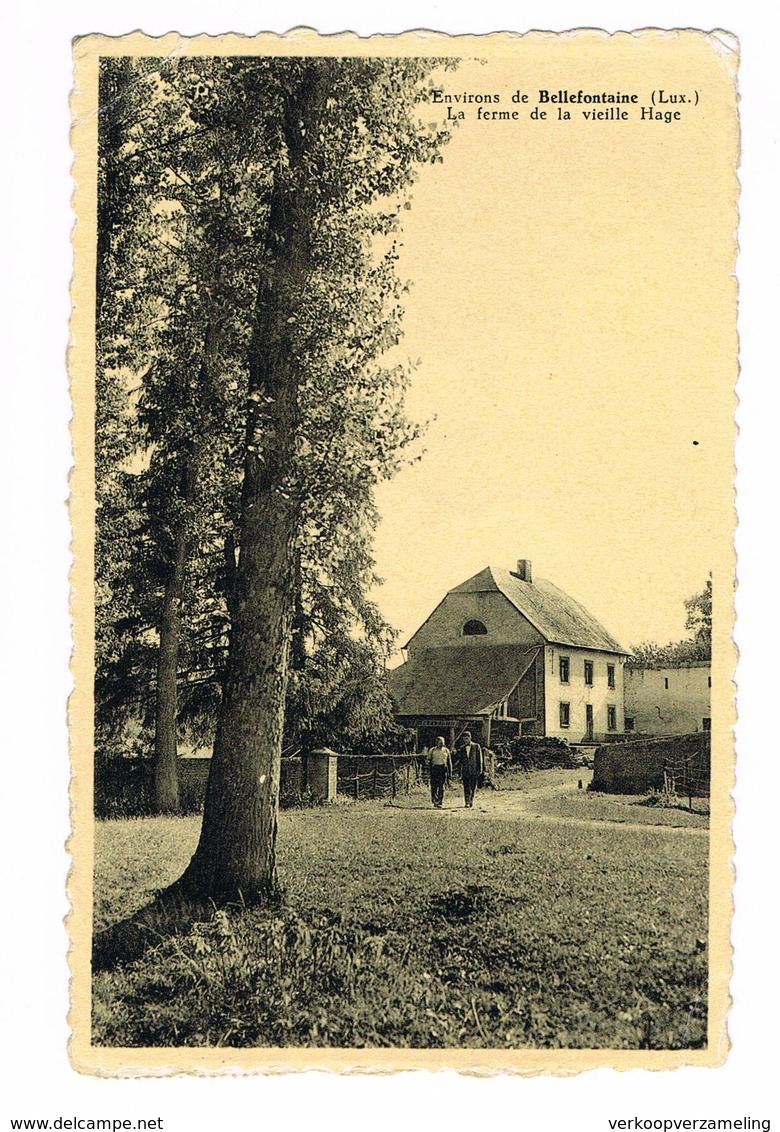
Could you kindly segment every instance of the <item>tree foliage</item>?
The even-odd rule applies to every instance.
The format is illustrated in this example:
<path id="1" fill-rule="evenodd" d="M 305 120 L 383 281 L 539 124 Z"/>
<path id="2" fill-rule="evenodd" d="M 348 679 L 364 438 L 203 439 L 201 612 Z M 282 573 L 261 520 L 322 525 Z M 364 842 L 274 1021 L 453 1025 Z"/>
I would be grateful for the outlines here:
<path id="1" fill-rule="evenodd" d="M 240 355 L 245 328 L 239 313 L 248 283 L 234 268 L 221 187 L 224 158 L 213 144 L 206 144 L 191 113 L 191 78 L 167 62 L 103 60 L 103 86 L 116 96 L 104 104 L 100 171 L 103 205 L 100 216 L 103 238 L 98 309 L 99 383 L 120 392 L 124 384 L 133 438 L 123 467 L 101 454 L 97 466 L 107 468 L 98 485 L 99 542 L 110 549 L 103 576 L 108 598 L 102 619 L 121 629 L 122 647 L 110 663 L 98 652 L 98 701 L 109 729 L 135 712 L 144 722 L 153 717 L 159 808 L 176 809 L 176 740 L 180 692 L 189 710 L 203 681 L 214 680 L 226 642 L 222 547 L 228 535 L 236 506 L 242 421 L 239 391 L 246 378 Z M 117 520 L 124 525 L 125 539 L 117 543 Z M 97 446 L 102 450 L 107 439 L 98 431 Z"/>
<path id="2" fill-rule="evenodd" d="M 367 595 L 375 580 L 370 537 L 377 520 L 372 487 L 396 471 L 418 433 L 402 412 L 406 370 L 382 360 L 400 338 L 404 284 L 397 275 L 399 218 L 419 164 L 439 161 L 446 133 L 420 120 L 433 63 L 415 59 L 210 59 L 104 60 L 101 148 L 102 225 L 98 323 L 98 390 L 108 427 L 98 430 L 98 716 L 108 730 L 130 717 L 160 719 L 160 687 L 173 671 L 174 712 L 167 719 L 206 733 L 259 667 L 277 675 L 273 697 L 284 708 L 290 647 L 293 667 L 287 731 L 292 744 L 343 727 L 345 735 L 367 734 L 389 723 L 391 707 L 381 688 L 381 661 L 389 649 L 390 631 Z M 262 631 L 256 624 L 240 644 L 252 606 L 282 630 L 265 662 L 245 646 Z M 162 657 L 167 632 L 170 646 L 166 670 Z"/>
<path id="3" fill-rule="evenodd" d="M 681 667 L 693 663 L 711 661 L 712 613 L 712 579 L 710 574 L 702 591 L 685 600 L 684 605 L 687 612 L 686 619 L 686 628 L 693 631 L 693 637 L 686 639 L 661 645 L 649 642 L 644 642 L 635 648 L 630 664 L 638 668 L 669 667 Z"/>
<path id="4" fill-rule="evenodd" d="M 695 641 L 709 649 L 711 648 L 712 632 L 712 578 L 711 573 L 702 591 L 685 600 L 684 604 L 687 612 L 686 621 L 686 628 L 693 631 Z"/>
<path id="5" fill-rule="evenodd" d="M 248 361 L 249 389 L 237 565 L 228 660 L 199 844 L 180 885 L 188 894 L 221 899 L 272 893 L 276 887 L 275 846 L 281 748 L 293 626 L 309 613 L 299 605 L 305 578 L 336 607 L 362 620 L 371 611 L 363 596 L 372 571 L 368 539 L 376 521 L 372 487 L 397 469 L 402 453 L 415 434 L 400 408 L 407 377 L 402 367 L 383 365 L 382 358 L 400 339 L 402 285 L 396 274 L 397 251 L 392 237 L 418 162 L 438 160 L 444 134 L 422 124 L 418 114 L 419 91 L 431 65 L 413 60 L 274 60 L 263 97 L 275 154 Z"/>

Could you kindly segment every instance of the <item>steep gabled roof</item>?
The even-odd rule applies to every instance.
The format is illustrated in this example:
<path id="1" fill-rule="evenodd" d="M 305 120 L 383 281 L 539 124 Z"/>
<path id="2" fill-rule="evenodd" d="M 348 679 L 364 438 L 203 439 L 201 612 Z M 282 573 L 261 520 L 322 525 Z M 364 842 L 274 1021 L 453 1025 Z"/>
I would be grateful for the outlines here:
<path id="1" fill-rule="evenodd" d="M 552 583 L 544 579 L 527 582 L 506 570 L 488 566 L 465 582 L 453 588 L 449 593 L 468 592 L 499 592 L 551 643 L 630 655 L 585 608 Z"/>
<path id="2" fill-rule="evenodd" d="M 470 716 L 489 712 L 508 696 L 531 665 L 540 646 L 527 647 L 511 645 L 495 646 L 472 646 L 451 646 L 419 650 L 411 659 L 388 673 L 390 691 L 398 707 L 398 714 L 405 716 Z"/>

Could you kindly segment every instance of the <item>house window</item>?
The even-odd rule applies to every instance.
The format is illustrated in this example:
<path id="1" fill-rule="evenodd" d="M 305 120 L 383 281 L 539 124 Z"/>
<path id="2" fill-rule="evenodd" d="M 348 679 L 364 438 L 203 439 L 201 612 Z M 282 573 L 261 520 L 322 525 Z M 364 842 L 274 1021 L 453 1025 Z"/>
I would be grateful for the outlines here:
<path id="1" fill-rule="evenodd" d="M 614 732 L 617 728 L 617 713 L 616 706 L 611 704 L 607 706 L 607 729 Z"/>
<path id="2" fill-rule="evenodd" d="M 586 685 L 592 686 L 594 681 L 593 679 L 594 669 L 593 661 L 585 660 L 584 663 L 584 681 Z"/>
<path id="3" fill-rule="evenodd" d="M 609 689 L 614 689 L 616 685 L 615 684 L 615 665 L 611 664 L 607 664 L 607 681 Z"/>
<path id="4" fill-rule="evenodd" d="M 634 717 L 626 716 L 624 722 L 624 729 L 627 733 L 634 730 L 635 722 Z"/>
<path id="5" fill-rule="evenodd" d="M 486 635 L 488 631 L 485 625 L 480 620 L 469 620 L 464 625 L 462 631 L 463 635 Z"/>
<path id="6" fill-rule="evenodd" d="M 566 656 L 561 656 L 559 659 L 559 667 L 560 683 L 569 684 L 570 666 L 570 659 Z"/>
<path id="7" fill-rule="evenodd" d="M 711 729 L 711 718 L 705 717 L 702 721 L 702 730 L 709 732 Z"/>
<path id="8" fill-rule="evenodd" d="M 708 684 L 708 688 L 711 688 L 711 676 L 708 676 L 707 680 Z"/>
<path id="9" fill-rule="evenodd" d="M 570 704 L 567 702 L 560 702 L 559 706 L 560 726 L 562 728 L 568 728 L 570 725 Z"/>

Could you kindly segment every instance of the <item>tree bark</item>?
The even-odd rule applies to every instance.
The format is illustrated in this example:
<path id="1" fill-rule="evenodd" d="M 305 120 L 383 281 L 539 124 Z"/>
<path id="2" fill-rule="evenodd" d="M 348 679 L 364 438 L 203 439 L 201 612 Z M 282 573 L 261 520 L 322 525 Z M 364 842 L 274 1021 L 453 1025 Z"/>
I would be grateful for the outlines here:
<path id="1" fill-rule="evenodd" d="M 295 570 L 299 507 L 296 497 L 295 468 L 299 375 L 293 319 L 303 300 L 311 264 L 311 233 L 316 222 L 307 190 L 306 153 L 323 96 L 323 66 L 313 62 L 303 69 L 293 89 L 286 94 L 282 124 L 287 160 L 278 164 L 271 193 L 266 242 L 267 269 L 258 290 L 255 327 L 249 361 L 250 402 L 240 520 L 240 534 L 227 671 L 208 782 L 200 840 L 194 856 L 177 886 L 190 896 L 219 901 L 273 897 L 277 892 L 276 842 L 282 737 L 295 597 Z"/>

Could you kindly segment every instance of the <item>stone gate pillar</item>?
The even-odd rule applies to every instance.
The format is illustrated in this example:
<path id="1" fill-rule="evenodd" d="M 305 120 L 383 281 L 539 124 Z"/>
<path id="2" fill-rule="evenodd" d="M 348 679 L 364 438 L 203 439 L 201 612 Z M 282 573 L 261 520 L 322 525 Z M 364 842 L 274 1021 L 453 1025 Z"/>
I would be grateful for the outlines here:
<path id="1" fill-rule="evenodd" d="M 325 748 L 309 753 L 307 758 L 306 775 L 306 784 L 313 798 L 323 802 L 330 802 L 335 801 L 337 792 L 337 753 L 329 749 Z"/>

